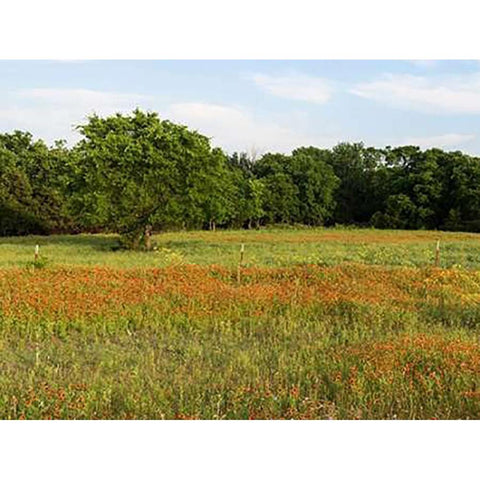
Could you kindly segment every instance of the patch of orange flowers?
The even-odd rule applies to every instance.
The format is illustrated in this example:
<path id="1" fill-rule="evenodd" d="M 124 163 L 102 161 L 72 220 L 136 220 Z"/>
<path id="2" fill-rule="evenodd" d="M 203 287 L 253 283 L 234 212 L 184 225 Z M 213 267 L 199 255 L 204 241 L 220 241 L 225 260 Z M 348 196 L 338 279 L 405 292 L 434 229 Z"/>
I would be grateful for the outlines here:
<path id="1" fill-rule="evenodd" d="M 22 269 L 0 269 L 0 312 L 8 316 L 19 318 L 35 315 L 47 315 L 56 318 L 74 318 L 113 314 L 118 316 L 125 308 L 138 306 L 202 316 L 227 312 L 238 306 L 249 306 L 255 312 L 264 313 L 273 305 L 289 305 L 306 306 L 318 303 L 330 304 L 344 301 L 372 305 L 387 305 L 392 308 L 413 309 L 416 304 L 445 293 L 462 301 L 480 302 L 480 276 L 475 272 L 433 269 L 389 268 L 356 264 L 348 264 L 333 267 L 305 266 L 282 268 L 243 268 L 240 285 L 237 281 L 236 271 L 227 267 L 187 265 L 162 268 L 136 269 L 87 268 L 83 267 L 43 269 L 35 271 Z"/>

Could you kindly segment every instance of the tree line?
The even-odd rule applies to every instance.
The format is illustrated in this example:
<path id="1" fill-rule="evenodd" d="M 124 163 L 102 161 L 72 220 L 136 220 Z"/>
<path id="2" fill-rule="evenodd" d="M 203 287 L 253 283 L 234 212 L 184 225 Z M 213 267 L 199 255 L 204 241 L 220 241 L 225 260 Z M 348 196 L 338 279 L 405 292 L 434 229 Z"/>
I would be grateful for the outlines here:
<path id="1" fill-rule="evenodd" d="M 480 159 L 458 151 L 448 152 L 435 148 L 423 151 L 417 146 L 374 148 L 358 143 L 341 143 L 331 149 L 312 147 L 297 148 L 290 155 L 268 152 L 256 161 L 244 153 L 227 154 L 218 148 L 212 148 L 209 138 L 197 132 L 137 109 L 128 115 L 118 114 L 103 118 L 93 114 L 78 128 L 82 139 L 70 149 L 63 140 L 50 147 L 27 132 L 0 133 L 0 236 L 111 231 L 120 233 L 125 245 L 131 248 L 150 247 L 150 232 L 174 228 L 257 228 L 267 224 L 342 225 L 372 226 L 377 228 L 434 229 L 480 231 Z"/>

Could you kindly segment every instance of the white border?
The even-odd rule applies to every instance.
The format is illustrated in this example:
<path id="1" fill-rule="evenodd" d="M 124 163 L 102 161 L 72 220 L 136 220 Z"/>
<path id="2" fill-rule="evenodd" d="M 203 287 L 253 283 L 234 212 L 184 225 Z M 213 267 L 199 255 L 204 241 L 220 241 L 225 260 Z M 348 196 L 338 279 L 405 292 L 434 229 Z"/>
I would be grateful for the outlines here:
<path id="1" fill-rule="evenodd" d="M 337 0 L 333 1 L 311 0 L 245 0 L 236 2 L 224 0 L 178 0 L 169 2 L 156 0 L 84 0 L 80 3 L 62 0 L 13 0 L 2 2 L 0 37 L 0 58 L 19 59 L 43 58 L 54 59 L 200 59 L 353 59 L 422 59 L 443 58 L 478 59 L 478 16 L 475 8 L 478 3 L 471 0 L 458 0 L 453 2 L 406 0 L 399 2 L 380 0 Z"/>
<path id="2" fill-rule="evenodd" d="M 396 421 L 229 421 L 142 421 L 81 421 L 73 422 L 51 421 L 32 421 L 28 422 L 2 422 L 0 445 L 3 478 L 62 479 L 142 479 L 155 478 L 178 479 L 283 479 L 334 478 L 383 480 L 468 478 L 477 468 L 477 422 L 420 421 L 414 422 Z"/>

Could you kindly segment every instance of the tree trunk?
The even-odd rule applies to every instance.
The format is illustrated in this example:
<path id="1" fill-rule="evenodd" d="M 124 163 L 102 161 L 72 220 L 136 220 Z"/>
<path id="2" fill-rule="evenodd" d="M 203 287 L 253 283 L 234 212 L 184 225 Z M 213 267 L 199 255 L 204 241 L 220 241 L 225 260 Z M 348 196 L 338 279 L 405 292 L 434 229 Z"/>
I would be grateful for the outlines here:
<path id="1" fill-rule="evenodd" d="M 251 217 L 248 221 L 248 229 L 250 230 L 252 227 L 252 221 Z"/>
<path id="2" fill-rule="evenodd" d="M 133 237 L 131 243 L 131 248 L 134 250 L 138 250 L 140 246 L 141 236 L 141 232 L 137 232 Z"/>
<path id="3" fill-rule="evenodd" d="M 216 224 L 214 220 L 212 222 L 212 230 L 215 231 L 216 229 Z"/>

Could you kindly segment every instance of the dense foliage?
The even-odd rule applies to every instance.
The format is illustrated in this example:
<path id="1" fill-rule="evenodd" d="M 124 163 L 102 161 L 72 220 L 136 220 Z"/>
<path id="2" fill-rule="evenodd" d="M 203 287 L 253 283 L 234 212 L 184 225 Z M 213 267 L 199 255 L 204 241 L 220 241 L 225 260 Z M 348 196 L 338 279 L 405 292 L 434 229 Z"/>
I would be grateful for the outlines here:
<path id="1" fill-rule="evenodd" d="M 414 146 L 378 149 L 358 144 L 341 143 L 332 149 L 309 147 L 296 149 L 290 155 L 267 153 L 254 162 L 245 154 L 227 155 L 219 149 L 212 148 L 208 138 L 195 131 L 159 118 L 156 114 L 136 110 L 130 115 L 119 114 L 105 118 L 94 115 L 78 129 L 84 138 L 69 149 L 62 141 L 51 147 L 24 132 L 0 134 L 0 235 L 46 234 L 55 232 L 110 231 L 121 233 L 129 246 L 138 247 L 143 238 L 148 249 L 151 231 L 172 228 L 256 227 L 273 223 L 317 225 L 349 224 L 370 225 L 379 228 L 434 229 L 480 231 L 480 159 L 458 152 L 446 152 L 439 149 L 422 150 Z"/>
<path id="2" fill-rule="evenodd" d="M 67 199 L 66 194 L 71 177 L 70 166 L 70 152 L 62 142 L 57 142 L 54 147 L 48 148 L 43 141 L 34 141 L 29 133 L 17 132 L 0 135 L 0 235 L 12 235 L 34 233 L 49 233 L 59 231 L 72 230 L 74 226 L 66 208 Z"/>

